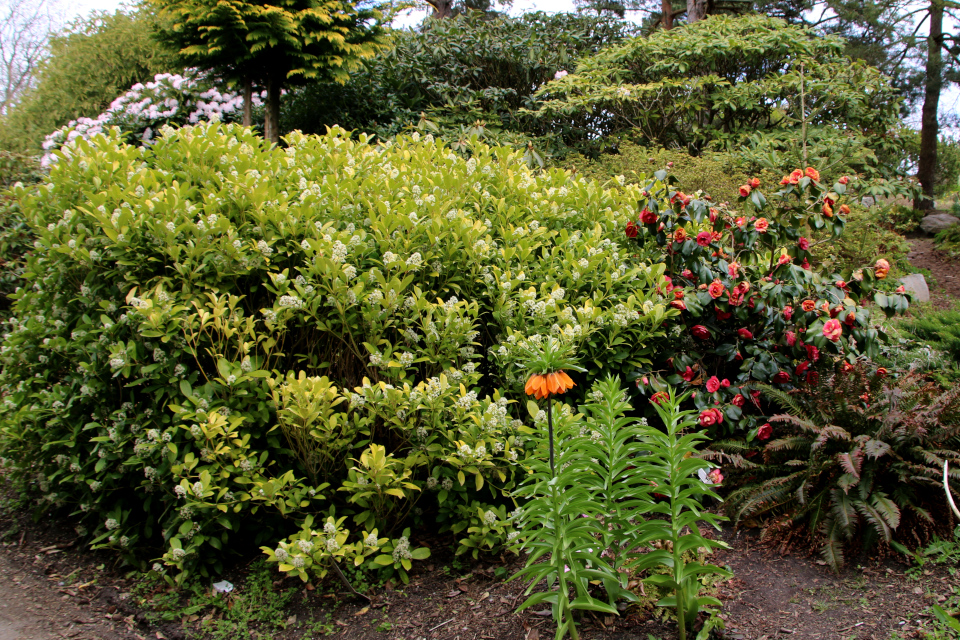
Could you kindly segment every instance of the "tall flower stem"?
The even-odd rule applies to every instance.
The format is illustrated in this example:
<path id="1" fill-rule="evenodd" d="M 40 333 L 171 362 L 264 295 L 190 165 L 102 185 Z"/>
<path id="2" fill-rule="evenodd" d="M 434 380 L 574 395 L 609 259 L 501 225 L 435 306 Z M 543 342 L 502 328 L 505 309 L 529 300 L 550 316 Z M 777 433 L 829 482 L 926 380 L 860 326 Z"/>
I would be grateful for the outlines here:
<path id="1" fill-rule="evenodd" d="M 554 432 L 552 422 L 552 402 L 548 396 L 547 401 L 548 433 L 549 447 L 549 457 L 552 477 L 556 477 L 554 446 Z"/>

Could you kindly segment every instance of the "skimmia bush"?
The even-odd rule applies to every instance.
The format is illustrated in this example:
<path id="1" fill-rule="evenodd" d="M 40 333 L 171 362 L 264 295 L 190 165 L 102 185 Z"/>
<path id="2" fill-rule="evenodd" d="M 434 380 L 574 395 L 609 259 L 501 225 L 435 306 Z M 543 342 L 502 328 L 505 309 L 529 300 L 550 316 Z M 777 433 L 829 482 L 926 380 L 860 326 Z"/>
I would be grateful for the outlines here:
<path id="1" fill-rule="evenodd" d="M 289 136 L 287 148 L 273 148 L 239 126 L 214 124 L 162 130 L 154 146 L 127 146 L 118 135 L 77 140 L 57 158 L 44 185 L 16 191 L 36 239 L 0 350 L 3 373 L 2 454 L 21 482 L 41 492 L 41 509 L 70 514 L 95 545 L 129 552 L 128 558 L 163 557 L 157 568 L 215 570 L 222 556 L 246 541 L 275 551 L 285 536 L 321 543 L 316 523 L 333 523 L 339 560 L 363 560 L 399 572 L 418 557 L 415 539 L 402 543 L 404 528 L 439 524 L 463 537 L 465 550 L 499 548 L 511 531 L 500 508 L 536 444 L 531 435 L 539 427 L 512 404 L 523 395 L 525 349 L 549 339 L 577 347 L 587 370 L 618 373 L 649 365 L 653 340 L 673 311 L 656 294 L 665 267 L 615 233 L 638 214 L 639 188 L 606 189 L 558 170 L 533 175 L 512 151 L 478 146 L 467 160 L 428 139 L 401 138 L 378 146 L 337 129 L 325 137 Z M 312 548 L 301 555 L 305 572 L 329 570 L 329 557 Z M 376 528 L 378 552 L 365 543 Z"/>
<path id="2" fill-rule="evenodd" d="M 877 281 L 886 279 L 891 266 L 884 258 L 841 273 L 821 273 L 813 262 L 813 245 L 841 237 L 849 208 L 844 202 L 849 178 L 841 177 L 831 185 L 812 167 L 786 175 L 767 199 L 757 178 L 741 186 L 736 204 L 716 203 L 698 193 L 690 196 L 673 188 L 665 171 L 658 172 L 644 185 L 641 214 L 623 232 L 641 249 L 654 245 L 660 248 L 669 283 L 661 292 L 681 314 L 669 320 L 671 340 L 657 355 L 657 366 L 639 372 L 638 387 L 654 395 L 664 383 L 692 386 L 700 424 L 722 432 L 744 431 L 749 439 L 770 435 L 759 430 L 766 421 L 745 409 L 758 404 L 758 384 L 764 383 L 787 389 L 803 386 L 820 375 L 812 369 L 820 359 L 838 359 L 850 365 L 862 356 L 875 357 L 886 334 L 876 318 L 877 310 L 889 316 L 907 310 L 908 299 L 901 288 L 888 294 L 873 291 Z"/>

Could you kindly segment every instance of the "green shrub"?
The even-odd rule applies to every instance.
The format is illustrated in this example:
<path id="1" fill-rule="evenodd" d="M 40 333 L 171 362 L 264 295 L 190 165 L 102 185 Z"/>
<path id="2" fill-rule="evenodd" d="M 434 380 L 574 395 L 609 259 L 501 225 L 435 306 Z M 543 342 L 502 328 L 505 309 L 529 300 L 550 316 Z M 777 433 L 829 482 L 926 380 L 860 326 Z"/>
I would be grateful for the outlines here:
<path id="1" fill-rule="evenodd" d="M 924 539 L 933 529 L 934 520 L 948 510 L 941 483 L 944 460 L 953 464 L 952 476 L 960 487 L 960 474 L 955 467 L 960 460 L 960 388 L 945 392 L 915 374 L 891 381 L 884 370 L 861 364 L 834 372 L 823 369 L 819 384 L 788 394 L 766 386 L 763 391 L 789 412 L 771 417 L 774 438 L 764 446 L 762 462 L 744 471 L 753 479 L 728 497 L 728 509 L 738 523 L 751 522 L 762 525 L 762 538 L 788 544 L 791 536 L 810 537 L 822 544 L 823 558 L 837 571 L 844 562 L 845 550 L 858 540 L 867 547 L 876 542 L 910 542 Z M 721 442 L 713 445 L 722 451 L 725 445 Z"/>
<path id="2" fill-rule="evenodd" d="M 960 305 L 946 310 L 926 308 L 899 320 L 896 324 L 896 329 L 903 339 L 899 351 L 889 353 L 887 357 L 895 364 L 903 368 L 924 372 L 941 379 L 942 383 L 948 386 L 960 380 Z"/>
<path id="3" fill-rule="evenodd" d="M 948 253 L 954 257 L 960 257 L 960 224 L 956 224 L 940 231 L 935 237 L 935 246 L 939 249 Z"/>
<path id="4" fill-rule="evenodd" d="M 11 306 L 11 296 L 22 283 L 21 277 L 24 271 L 26 255 L 33 245 L 34 236 L 22 213 L 19 200 L 7 191 L 17 183 L 32 185 L 41 179 L 42 174 L 39 161 L 34 157 L 0 151 L 0 232 L 0 318 L 5 318 Z"/>
<path id="5" fill-rule="evenodd" d="M 116 137 L 77 141 L 37 190 L 14 189 L 36 241 L 1 349 L 3 407 L 0 446 L 7 465 L 25 486 L 40 490 L 39 509 L 70 513 L 95 546 L 127 551 L 130 560 L 163 553 L 165 566 L 216 571 L 222 558 L 243 543 L 273 546 L 297 530 L 309 515 L 350 534 L 350 544 L 376 533 L 380 553 L 404 560 L 409 549 L 396 536 L 406 526 L 452 525 L 464 505 L 501 505 L 535 445 L 530 426 L 511 406 L 523 391 L 522 350 L 550 335 L 575 345 L 590 371 L 623 374 L 648 363 L 652 340 L 672 311 L 656 293 L 664 270 L 647 251 L 628 247 L 621 229 L 637 215 L 638 187 L 608 190 L 555 169 L 535 176 L 511 150 L 477 146 L 468 161 L 431 140 L 402 138 L 376 147 L 339 129 L 322 138 L 290 135 L 287 149 L 271 148 L 250 132 L 234 126 L 214 124 L 175 131 L 166 127 L 152 148 L 127 146 Z"/>

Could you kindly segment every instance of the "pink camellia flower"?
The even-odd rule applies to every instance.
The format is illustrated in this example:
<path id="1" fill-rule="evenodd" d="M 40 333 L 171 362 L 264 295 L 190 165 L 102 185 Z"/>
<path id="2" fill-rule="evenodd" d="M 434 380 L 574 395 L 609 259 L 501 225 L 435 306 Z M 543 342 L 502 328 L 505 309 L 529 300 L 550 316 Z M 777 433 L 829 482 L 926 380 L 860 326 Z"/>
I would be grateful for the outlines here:
<path id="1" fill-rule="evenodd" d="M 755 221 L 754 226 L 758 233 L 766 233 L 768 229 L 769 225 L 769 221 L 765 218 L 760 217 Z"/>
<path id="2" fill-rule="evenodd" d="M 765 423 L 758 428 L 757 437 L 760 440 L 765 440 L 770 438 L 772 434 L 772 428 L 769 423 Z"/>
<path id="3" fill-rule="evenodd" d="M 792 306 L 788 305 L 784 307 L 782 312 L 785 319 L 789 321 L 792 318 L 793 310 Z"/>
<path id="4" fill-rule="evenodd" d="M 847 313 L 844 321 L 847 326 L 852 327 L 856 321 L 856 317 L 855 313 L 851 311 Z"/>
<path id="5" fill-rule="evenodd" d="M 742 394 L 738 394 L 732 399 L 731 403 L 735 406 L 739 407 L 743 407 L 745 403 L 745 398 Z"/>
<path id="6" fill-rule="evenodd" d="M 686 279 L 691 280 L 695 277 L 694 276 L 693 272 L 688 269 L 686 269 L 681 272 L 680 276 Z"/>
<path id="7" fill-rule="evenodd" d="M 796 342 L 796 336 L 795 332 L 791 331 L 786 331 L 785 334 L 786 341 L 788 346 L 794 346 Z"/>
<path id="8" fill-rule="evenodd" d="M 806 312 L 811 312 L 815 311 L 816 307 L 815 301 L 809 299 L 803 301 L 801 305 L 802 309 Z"/>
<path id="9" fill-rule="evenodd" d="M 739 195 L 742 197 L 748 197 L 752 190 L 751 185 L 746 184 L 739 187 Z"/>
<path id="10" fill-rule="evenodd" d="M 819 351 L 817 347 L 813 345 L 804 345 L 807 352 L 807 356 L 810 361 L 815 362 L 819 359 Z"/>
<path id="11" fill-rule="evenodd" d="M 710 471 L 707 476 L 711 482 L 715 485 L 720 485 L 723 480 L 723 476 L 719 468 L 715 468 Z"/>
<path id="12" fill-rule="evenodd" d="M 781 384 L 788 382 L 790 379 L 790 374 L 783 371 L 779 371 L 773 378 L 773 382 Z"/>
<path id="13" fill-rule="evenodd" d="M 696 238 L 696 242 L 699 246 L 704 247 L 708 246 L 712 240 L 712 233 L 704 231 L 697 234 Z"/>
<path id="14" fill-rule="evenodd" d="M 719 279 L 715 279 L 708 287 L 708 293 L 712 298 L 716 299 L 722 296 L 725 290 L 725 288 L 722 283 Z"/>
<path id="15" fill-rule="evenodd" d="M 690 366 L 687 366 L 685 370 L 681 374 L 682 379 L 688 382 L 692 381 L 695 375 L 694 371 L 692 370 Z"/>
<path id="16" fill-rule="evenodd" d="M 733 261 L 728 266 L 728 273 L 732 279 L 738 277 L 739 271 L 741 267 L 740 263 Z"/>
<path id="17" fill-rule="evenodd" d="M 729 380 L 725 378 L 726 379 L 721 380 L 720 385 L 723 388 L 728 388 L 731 384 Z"/>
<path id="18" fill-rule="evenodd" d="M 760 182 L 759 178 L 753 177 L 755 178 L 751 178 L 748 182 L 749 186 L 754 189 L 759 188 L 760 184 Z"/>
<path id="19" fill-rule="evenodd" d="M 711 207 L 709 210 L 709 219 L 711 223 L 715 223 L 718 216 L 718 210 L 714 208 Z"/>
<path id="20" fill-rule="evenodd" d="M 897 293 L 905 293 L 905 287 L 904 285 L 900 285 L 895 291 Z"/>
<path id="21" fill-rule="evenodd" d="M 743 302 L 743 298 L 744 294 L 740 290 L 735 288 L 735 289 L 729 292 L 728 299 L 728 303 L 732 306 L 739 306 Z"/>
<path id="22" fill-rule="evenodd" d="M 810 244 L 809 240 L 805 237 L 801 237 L 798 241 L 798 247 L 802 250 L 806 251 L 809 250 Z"/>
<path id="23" fill-rule="evenodd" d="M 805 270 L 811 270 L 811 266 L 807 260 L 806 257 L 801 265 L 801 267 Z"/>
<path id="24" fill-rule="evenodd" d="M 743 339 L 748 340 L 753 338 L 753 334 L 749 330 L 745 328 L 739 328 L 738 331 L 738 335 Z"/>
<path id="25" fill-rule="evenodd" d="M 741 216 L 741 217 L 736 218 L 735 222 L 736 226 L 742 229 L 746 226 L 747 221 L 746 218 Z"/>
<path id="26" fill-rule="evenodd" d="M 842 176 L 838 181 L 839 183 L 844 185 L 848 184 L 849 180 L 849 176 Z"/>
<path id="27" fill-rule="evenodd" d="M 842 337 L 842 325 L 837 319 L 830 319 L 824 324 L 822 334 L 829 340 L 836 342 Z"/>
<path id="28" fill-rule="evenodd" d="M 709 393 L 714 393 L 718 391 L 720 387 L 720 380 L 716 376 L 712 376 L 706 383 L 706 388 Z"/>
<path id="29" fill-rule="evenodd" d="M 847 283 L 843 280 L 838 280 L 834 283 L 836 287 L 842 290 L 846 290 L 847 288 Z"/>
<path id="30" fill-rule="evenodd" d="M 705 326 L 701 325 L 695 325 L 691 330 L 692 335 L 697 338 L 701 340 L 705 340 L 710 338 L 710 332 Z"/>
<path id="31" fill-rule="evenodd" d="M 723 414 L 718 408 L 712 408 L 701 412 L 698 420 L 700 425 L 707 427 L 722 423 L 723 419 Z"/>
<path id="32" fill-rule="evenodd" d="M 788 263 L 791 261 L 791 257 L 789 255 L 785 254 L 781 254 L 780 258 L 778 259 L 778 263 L 779 265 L 783 265 Z"/>

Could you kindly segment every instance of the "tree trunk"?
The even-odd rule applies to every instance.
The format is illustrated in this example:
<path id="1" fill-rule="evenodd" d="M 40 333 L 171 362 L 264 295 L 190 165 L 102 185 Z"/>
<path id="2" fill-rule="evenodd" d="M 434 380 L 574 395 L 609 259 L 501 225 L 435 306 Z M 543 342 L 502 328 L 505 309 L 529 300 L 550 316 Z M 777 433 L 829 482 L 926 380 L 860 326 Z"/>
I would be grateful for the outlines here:
<path id="1" fill-rule="evenodd" d="M 252 127 L 252 80 L 246 79 L 243 86 L 243 116 L 242 123 L 244 127 Z"/>
<path id="2" fill-rule="evenodd" d="M 661 5 L 661 22 L 663 30 L 669 30 L 673 28 L 673 13 L 671 0 L 662 0 Z"/>
<path id="3" fill-rule="evenodd" d="M 432 17 L 438 19 L 451 17 L 453 12 L 453 0 L 427 0 L 428 4 L 430 4 L 433 9 Z"/>
<path id="4" fill-rule="evenodd" d="M 686 15 L 688 24 L 692 24 L 706 17 L 709 10 L 709 0 L 687 0 L 687 8 Z"/>
<path id="5" fill-rule="evenodd" d="M 267 102 L 265 111 L 264 132 L 264 139 L 274 144 L 279 144 L 279 121 L 281 82 L 272 76 L 267 79 Z"/>
<path id="6" fill-rule="evenodd" d="M 914 209 L 933 209 L 936 174 L 938 137 L 939 130 L 938 121 L 938 106 L 943 82 L 942 75 L 943 20 L 944 8 L 941 0 L 931 0 L 929 10 L 930 28 L 927 46 L 927 52 L 924 100 L 921 115 L 921 140 L 917 175 L 921 186 L 924 197 L 918 197 L 914 202 Z"/>

